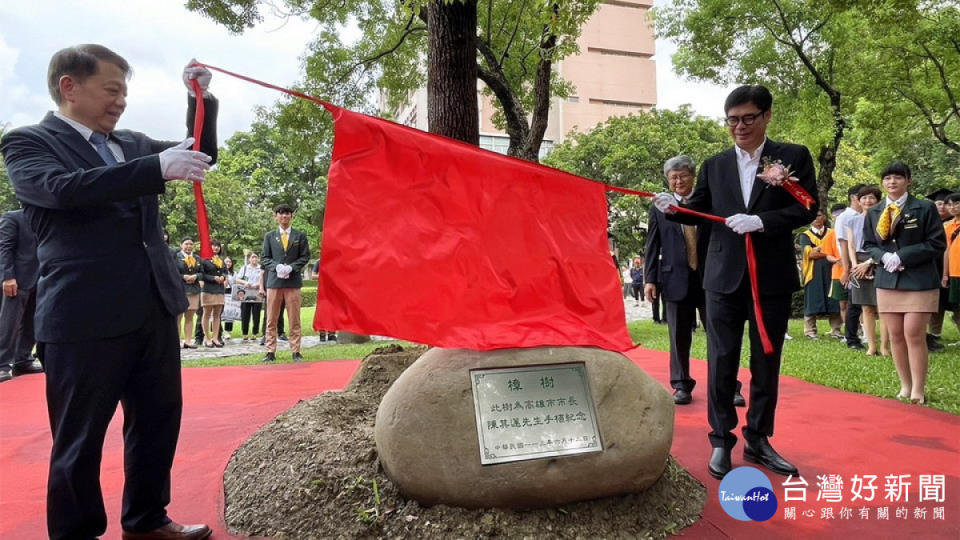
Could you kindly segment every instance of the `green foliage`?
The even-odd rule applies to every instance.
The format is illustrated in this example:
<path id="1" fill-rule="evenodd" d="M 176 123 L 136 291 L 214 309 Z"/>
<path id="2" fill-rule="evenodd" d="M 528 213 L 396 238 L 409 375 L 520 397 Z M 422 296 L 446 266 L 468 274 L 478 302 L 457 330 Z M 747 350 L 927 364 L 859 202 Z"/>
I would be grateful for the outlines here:
<path id="1" fill-rule="evenodd" d="M 638 190 L 658 192 L 667 190 L 662 166 L 669 158 L 683 154 L 690 156 L 698 163 L 729 146 L 729 135 L 719 122 L 693 114 L 687 106 L 675 111 L 654 109 L 647 113 L 611 118 L 587 133 L 577 133 L 556 147 L 545 160 L 546 164 L 581 176 L 617 186 Z M 616 238 L 622 257 L 643 252 L 643 231 L 647 220 L 649 201 L 638 197 L 610 192 L 610 228 Z"/>
<path id="2" fill-rule="evenodd" d="M 317 287 L 302 287 L 301 290 L 301 307 L 312 307 L 316 306 L 317 296 Z"/>
<path id="3" fill-rule="evenodd" d="M 13 188 L 7 173 L 4 162 L 0 158 L 0 213 L 20 208 L 19 203 L 14 194 Z M 0 138 L 2 138 L 6 130 L 6 126 L 0 124 Z"/>

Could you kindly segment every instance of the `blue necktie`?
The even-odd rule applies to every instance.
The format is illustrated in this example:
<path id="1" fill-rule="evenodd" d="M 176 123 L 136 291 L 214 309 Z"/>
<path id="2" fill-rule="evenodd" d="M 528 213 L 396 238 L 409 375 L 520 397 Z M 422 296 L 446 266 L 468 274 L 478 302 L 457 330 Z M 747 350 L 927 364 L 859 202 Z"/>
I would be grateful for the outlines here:
<path id="1" fill-rule="evenodd" d="M 104 161 L 106 165 L 116 165 L 118 162 L 116 158 L 108 146 L 107 141 L 107 136 L 98 132 L 93 132 L 90 136 L 89 140 L 92 142 L 97 152 Z"/>

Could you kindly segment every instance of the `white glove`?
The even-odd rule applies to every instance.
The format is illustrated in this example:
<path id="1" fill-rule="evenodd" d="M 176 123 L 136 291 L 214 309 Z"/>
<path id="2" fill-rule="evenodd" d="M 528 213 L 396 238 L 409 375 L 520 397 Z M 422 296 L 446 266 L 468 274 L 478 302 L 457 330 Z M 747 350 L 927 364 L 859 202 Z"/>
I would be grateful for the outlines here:
<path id="1" fill-rule="evenodd" d="M 676 213 L 676 209 L 670 207 L 676 205 L 677 201 L 673 194 L 667 193 L 658 193 L 653 198 L 653 204 L 658 210 L 665 214 L 672 214 Z"/>
<path id="2" fill-rule="evenodd" d="M 763 225 L 762 221 L 757 215 L 740 214 L 736 214 L 726 219 L 725 224 L 738 234 L 743 234 L 763 230 Z"/>
<path id="3" fill-rule="evenodd" d="M 276 268 L 278 277 L 282 279 L 287 279 L 290 275 L 292 268 L 290 265 L 280 264 Z"/>
<path id="4" fill-rule="evenodd" d="M 162 176 L 165 180 L 176 180 L 180 179 L 203 182 L 205 178 L 205 173 L 210 167 L 209 163 L 212 158 L 208 155 L 202 152 L 190 150 L 194 142 L 194 138 L 190 137 L 177 145 L 161 152 L 159 156 Z"/>
<path id="5" fill-rule="evenodd" d="M 198 66 L 190 67 L 197 62 L 192 58 L 185 67 L 182 76 L 183 81 L 190 95 L 196 97 L 193 86 L 190 81 L 196 79 L 204 95 L 207 94 L 207 90 L 212 77 L 212 73 L 207 68 Z"/>
<path id="6" fill-rule="evenodd" d="M 901 261 L 897 253 L 893 252 L 888 252 L 883 255 L 881 260 L 884 266 L 885 270 L 891 273 L 899 271 L 902 268 Z"/>

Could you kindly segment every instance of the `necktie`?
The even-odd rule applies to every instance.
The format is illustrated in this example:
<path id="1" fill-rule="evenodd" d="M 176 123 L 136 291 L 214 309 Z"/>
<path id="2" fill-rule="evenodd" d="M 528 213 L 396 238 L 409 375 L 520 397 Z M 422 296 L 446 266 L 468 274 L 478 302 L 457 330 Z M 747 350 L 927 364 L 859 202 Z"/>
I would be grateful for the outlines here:
<path id="1" fill-rule="evenodd" d="M 288 246 L 288 234 L 286 231 L 282 231 L 281 237 L 281 241 L 283 249 L 286 250 Z"/>
<path id="2" fill-rule="evenodd" d="M 689 267 L 694 270 L 697 270 L 698 266 L 697 251 L 696 226 L 690 225 L 682 225 L 684 239 L 685 241 Z"/>
<path id="3" fill-rule="evenodd" d="M 896 203 L 891 203 L 882 211 L 876 228 L 878 236 L 883 240 L 886 240 L 890 238 L 901 213 L 900 207 Z"/>
<path id="4" fill-rule="evenodd" d="M 90 136 L 89 140 L 92 142 L 97 152 L 104 161 L 106 165 L 116 165 L 118 162 L 116 158 L 110 149 L 107 143 L 107 136 L 98 132 L 93 132 Z"/>

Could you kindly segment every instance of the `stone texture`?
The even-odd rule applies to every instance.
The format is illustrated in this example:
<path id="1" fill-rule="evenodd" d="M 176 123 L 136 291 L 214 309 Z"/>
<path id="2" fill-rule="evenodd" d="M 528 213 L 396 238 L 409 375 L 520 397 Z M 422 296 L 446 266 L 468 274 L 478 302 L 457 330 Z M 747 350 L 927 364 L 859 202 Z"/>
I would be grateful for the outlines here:
<path id="1" fill-rule="evenodd" d="M 425 505 L 444 504 L 470 508 L 493 507 L 524 508 L 551 506 L 582 500 L 643 491 L 658 479 L 665 469 L 672 440 L 674 407 L 670 394 L 622 354 L 590 348 L 548 347 L 480 352 L 461 349 L 430 349 L 399 377 L 384 396 L 377 413 L 374 435 L 380 462 L 403 494 Z M 481 466 L 469 369 L 487 368 L 585 361 L 605 451 L 594 453 Z"/>

